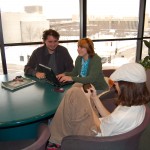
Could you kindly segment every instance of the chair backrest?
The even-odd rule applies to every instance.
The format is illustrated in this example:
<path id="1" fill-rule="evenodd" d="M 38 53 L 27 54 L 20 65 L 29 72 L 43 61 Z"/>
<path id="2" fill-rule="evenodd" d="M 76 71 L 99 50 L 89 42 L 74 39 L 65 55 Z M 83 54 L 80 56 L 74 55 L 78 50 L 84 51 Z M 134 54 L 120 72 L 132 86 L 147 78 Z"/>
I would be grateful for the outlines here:
<path id="1" fill-rule="evenodd" d="M 114 91 L 116 91 L 114 87 L 111 87 L 110 90 L 106 91 L 101 94 L 100 94 L 97 96 L 101 99 L 99 100 L 104 100 L 118 97 L 117 93 Z"/>
<path id="2" fill-rule="evenodd" d="M 82 136 L 68 136 L 63 138 L 61 146 L 61 150 L 138 150 L 140 138 L 144 130 L 150 122 L 150 110 L 149 106 L 146 105 L 146 112 L 144 120 L 140 125 L 131 131 L 128 132 L 123 134 L 113 136 L 105 137 L 100 137 Z"/>
<path id="3" fill-rule="evenodd" d="M 105 69 L 103 70 L 102 70 L 105 77 L 110 77 L 110 75 L 116 70 L 114 69 Z"/>
<path id="4" fill-rule="evenodd" d="M 147 69 L 146 72 L 147 78 L 147 82 L 146 80 L 147 87 L 149 91 L 150 94 L 150 69 Z"/>

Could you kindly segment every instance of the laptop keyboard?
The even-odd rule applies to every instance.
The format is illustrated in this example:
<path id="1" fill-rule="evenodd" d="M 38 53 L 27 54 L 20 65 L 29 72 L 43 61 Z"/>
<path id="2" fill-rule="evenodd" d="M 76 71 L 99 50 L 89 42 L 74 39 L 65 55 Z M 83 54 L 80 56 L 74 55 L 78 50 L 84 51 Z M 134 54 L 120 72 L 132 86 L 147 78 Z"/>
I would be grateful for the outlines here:
<path id="1" fill-rule="evenodd" d="M 59 85 L 55 84 L 55 83 L 50 81 L 45 78 L 45 79 L 40 80 L 42 79 L 38 80 L 41 82 L 43 81 L 48 83 L 54 86 L 60 87 L 66 85 L 75 83 L 73 81 L 59 82 Z"/>

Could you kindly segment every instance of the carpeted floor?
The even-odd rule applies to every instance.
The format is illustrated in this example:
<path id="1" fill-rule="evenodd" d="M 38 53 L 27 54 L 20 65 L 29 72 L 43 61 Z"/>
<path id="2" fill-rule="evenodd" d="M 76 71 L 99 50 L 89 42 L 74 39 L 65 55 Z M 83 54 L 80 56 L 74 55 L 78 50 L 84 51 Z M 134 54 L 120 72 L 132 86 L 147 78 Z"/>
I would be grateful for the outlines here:
<path id="1" fill-rule="evenodd" d="M 146 129 L 142 135 L 140 142 L 139 150 L 150 150 L 150 124 Z"/>
<path id="2" fill-rule="evenodd" d="M 28 140 L 26 141 L 19 141 L 15 142 L 17 141 L 7 142 L 0 142 L 0 150 L 20 150 L 30 145 L 35 141 L 33 140 Z"/>

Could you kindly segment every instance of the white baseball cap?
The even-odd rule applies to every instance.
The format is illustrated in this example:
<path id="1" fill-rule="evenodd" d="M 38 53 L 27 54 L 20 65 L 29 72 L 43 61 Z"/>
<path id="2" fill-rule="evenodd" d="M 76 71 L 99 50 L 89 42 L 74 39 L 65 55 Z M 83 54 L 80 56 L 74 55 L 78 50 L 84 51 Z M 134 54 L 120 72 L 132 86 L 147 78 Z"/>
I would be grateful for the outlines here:
<path id="1" fill-rule="evenodd" d="M 110 79 L 114 81 L 124 81 L 137 83 L 141 83 L 146 82 L 146 73 L 145 69 L 141 64 L 137 63 L 127 63 L 129 64 L 125 64 L 120 67 L 115 71 L 111 74 Z"/>

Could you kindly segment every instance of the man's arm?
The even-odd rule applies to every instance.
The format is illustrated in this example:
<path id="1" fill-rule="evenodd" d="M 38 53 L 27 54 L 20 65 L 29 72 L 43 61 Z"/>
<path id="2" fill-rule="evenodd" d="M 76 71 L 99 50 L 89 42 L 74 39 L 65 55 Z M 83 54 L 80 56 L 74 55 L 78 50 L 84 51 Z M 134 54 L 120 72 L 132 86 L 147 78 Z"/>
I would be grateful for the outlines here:
<path id="1" fill-rule="evenodd" d="M 24 70 L 24 71 L 26 75 L 30 75 L 35 76 L 36 72 L 37 72 L 36 69 L 37 65 L 36 67 L 36 63 L 37 59 L 36 61 L 35 51 L 34 51 L 31 56 L 27 64 L 25 65 Z"/>

